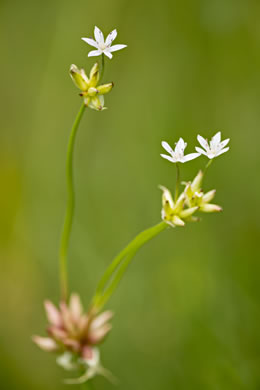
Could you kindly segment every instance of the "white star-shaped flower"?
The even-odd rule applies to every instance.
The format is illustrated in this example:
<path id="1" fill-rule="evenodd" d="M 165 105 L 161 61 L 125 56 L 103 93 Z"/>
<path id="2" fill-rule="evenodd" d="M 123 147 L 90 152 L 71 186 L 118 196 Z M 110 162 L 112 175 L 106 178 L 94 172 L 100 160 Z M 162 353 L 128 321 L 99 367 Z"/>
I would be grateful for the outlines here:
<path id="1" fill-rule="evenodd" d="M 200 156 L 200 153 L 192 153 L 185 156 L 184 155 L 184 151 L 187 145 L 181 137 L 177 143 L 176 144 L 174 152 L 173 150 L 167 142 L 163 141 L 162 144 L 163 147 L 170 155 L 161 154 L 162 157 L 174 163 L 180 162 L 183 163 L 191 160 L 196 158 Z"/>
<path id="2" fill-rule="evenodd" d="M 206 139 L 199 135 L 197 137 L 198 141 L 200 144 L 204 149 L 203 149 L 199 147 L 195 147 L 196 151 L 207 156 L 210 160 L 228 151 L 230 147 L 225 147 L 228 143 L 230 139 L 227 139 L 223 141 L 221 141 L 221 132 L 218 132 L 218 133 L 214 135 L 209 144 Z"/>
<path id="3" fill-rule="evenodd" d="M 112 59 L 113 55 L 111 54 L 112 52 L 120 50 L 126 47 L 127 47 L 127 45 L 121 44 L 117 44 L 113 46 L 111 46 L 117 35 L 117 30 L 115 29 L 111 32 L 110 32 L 105 40 L 102 32 L 99 28 L 95 26 L 94 32 L 95 40 L 91 38 L 82 38 L 83 41 L 96 48 L 96 50 L 90 51 L 88 54 L 89 57 L 94 56 L 98 56 L 104 53 L 108 58 Z"/>

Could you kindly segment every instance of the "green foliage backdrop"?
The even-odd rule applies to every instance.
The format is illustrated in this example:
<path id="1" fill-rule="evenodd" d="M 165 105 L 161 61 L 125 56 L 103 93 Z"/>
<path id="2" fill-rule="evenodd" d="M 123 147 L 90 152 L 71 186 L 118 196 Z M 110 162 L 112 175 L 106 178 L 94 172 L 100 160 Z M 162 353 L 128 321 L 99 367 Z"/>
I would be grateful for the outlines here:
<path id="1" fill-rule="evenodd" d="M 109 110 L 101 113 L 87 110 L 77 138 L 75 166 L 77 193 L 77 210 L 70 250 L 70 279 L 72 290 L 80 292 L 86 305 L 104 268 L 118 251 L 139 231 L 159 221 L 161 204 L 160 183 L 173 188 L 175 176 L 174 166 L 159 157 L 162 139 L 172 144 L 182 135 L 188 142 L 189 153 L 195 148 L 197 132 L 208 138 L 220 129 L 225 138 L 231 137 L 230 152 L 215 160 L 206 179 L 205 189 L 217 188 L 216 202 L 224 207 L 223 214 L 204 216 L 201 223 L 168 230 L 141 250 L 108 307 L 115 312 L 113 331 L 102 348 L 103 363 L 121 380 L 118 389 L 239 390 L 255 390 L 260 387 L 259 284 L 260 271 L 259 252 L 260 215 L 259 211 L 260 73 L 260 3 L 255 0 L 163 0 L 159 1 L 137 0 L 62 1 L 54 0 L 0 0 L 1 87 L 0 92 L 1 122 L 0 145 L 0 353 L 0 389 L 52 390 L 66 388 L 62 383 L 63 371 L 55 365 L 53 357 L 40 351 L 31 341 L 31 335 L 45 332 L 45 319 L 42 302 L 46 297 L 58 301 L 58 243 L 65 205 L 65 150 L 70 128 L 81 102 L 68 74 L 71 62 L 89 69 L 93 61 L 86 56 L 90 48 L 79 38 L 91 35 L 95 24 L 106 33 L 117 27 L 119 34 L 116 43 L 127 43 L 129 48 L 115 54 L 112 61 L 108 61 L 103 81 L 115 81 L 115 88 L 105 99 Z M 182 167 L 182 179 L 194 176 L 202 162 L 202 158 Z M 112 385 L 98 377 L 94 383 L 96 389 L 113 389 Z"/>

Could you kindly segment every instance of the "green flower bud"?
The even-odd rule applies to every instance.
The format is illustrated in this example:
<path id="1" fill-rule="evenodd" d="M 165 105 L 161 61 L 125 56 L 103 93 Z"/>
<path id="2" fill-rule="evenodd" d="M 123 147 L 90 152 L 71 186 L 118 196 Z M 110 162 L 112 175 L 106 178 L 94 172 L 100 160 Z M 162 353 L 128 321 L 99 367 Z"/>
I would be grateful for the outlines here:
<path id="1" fill-rule="evenodd" d="M 189 217 L 199 209 L 199 207 L 191 207 L 193 208 L 189 208 L 184 210 L 180 212 L 180 217 L 186 219 L 184 218 L 188 218 Z"/>
<path id="2" fill-rule="evenodd" d="M 97 87 L 97 89 L 98 93 L 102 95 L 106 94 L 110 92 L 114 85 L 113 83 L 107 83 L 109 84 L 105 84 Z"/>
<path id="3" fill-rule="evenodd" d="M 89 85 L 89 81 L 85 73 L 84 69 L 78 69 L 78 67 L 76 65 L 72 64 L 70 68 L 70 74 L 73 81 L 78 88 L 83 91 L 87 90 Z"/>
<path id="4" fill-rule="evenodd" d="M 100 75 L 99 70 L 99 64 L 97 63 L 95 63 L 90 72 L 90 77 L 89 86 L 92 87 L 96 87 L 97 84 L 99 80 Z"/>
<path id="5" fill-rule="evenodd" d="M 203 178 L 203 172 L 200 170 L 197 175 L 194 179 L 192 183 L 191 184 L 191 189 L 193 192 L 193 193 L 200 190 L 201 188 L 201 186 Z"/>
<path id="6" fill-rule="evenodd" d="M 222 211 L 222 208 L 219 206 L 214 204 L 210 204 L 206 203 L 207 204 L 202 204 L 200 207 L 200 211 L 208 213 L 214 212 L 218 212 Z"/>
<path id="7" fill-rule="evenodd" d="M 175 215 L 172 220 L 173 224 L 176 226 L 183 226 L 186 224 L 176 215 Z"/>
<path id="8" fill-rule="evenodd" d="M 204 203 L 208 203 L 214 198 L 216 191 L 217 190 L 212 190 L 208 192 L 204 195 L 203 194 L 202 202 Z"/>

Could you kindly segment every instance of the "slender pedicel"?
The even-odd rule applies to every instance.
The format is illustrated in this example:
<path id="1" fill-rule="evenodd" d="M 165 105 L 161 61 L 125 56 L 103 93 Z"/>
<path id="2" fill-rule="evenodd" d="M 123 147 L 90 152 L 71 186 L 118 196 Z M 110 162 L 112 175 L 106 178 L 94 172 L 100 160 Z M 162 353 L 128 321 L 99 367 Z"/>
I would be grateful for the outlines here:
<path id="1" fill-rule="evenodd" d="M 178 163 L 176 163 L 176 180 L 175 195 L 175 202 L 177 201 L 179 194 L 180 178 L 180 168 Z"/>

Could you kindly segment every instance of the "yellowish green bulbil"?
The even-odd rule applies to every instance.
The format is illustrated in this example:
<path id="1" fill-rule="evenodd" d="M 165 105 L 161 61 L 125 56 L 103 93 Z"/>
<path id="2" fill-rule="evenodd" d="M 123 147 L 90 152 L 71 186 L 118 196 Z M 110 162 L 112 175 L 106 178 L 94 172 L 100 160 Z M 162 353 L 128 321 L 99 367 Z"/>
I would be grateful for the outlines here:
<path id="1" fill-rule="evenodd" d="M 113 87 L 113 83 L 105 84 L 98 86 L 99 78 L 100 78 L 99 65 L 97 62 L 92 68 L 90 72 L 89 79 L 87 76 L 84 69 L 79 69 L 75 64 L 71 65 L 70 70 L 70 74 L 72 79 L 74 83 L 81 91 L 80 96 L 84 97 L 84 102 L 86 106 L 99 111 L 103 110 L 107 107 L 104 107 L 104 96 L 102 95 L 109 93 Z"/>
<path id="2" fill-rule="evenodd" d="M 180 195 L 176 201 L 174 202 L 170 191 L 165 187 L 159 187 L 163 190 L 162 201 L 162 218 L 165 222 L 174 227 L 177 226 L 184 226 L 186 221 L 196 221 L 199 219 L 193 216 L 196 211 L 207 212 L 217 212 L 222 211 L 221 207 L 217 205 L 209 203 L 215 196 L 216 190 L 212 190 L 204 194 L 201 188 L 202 181 L 203 177 L 203 172 L 199 170 L 199 172 L 192 182 L 184 183 L 186 185 L 184 191 Z"/>

